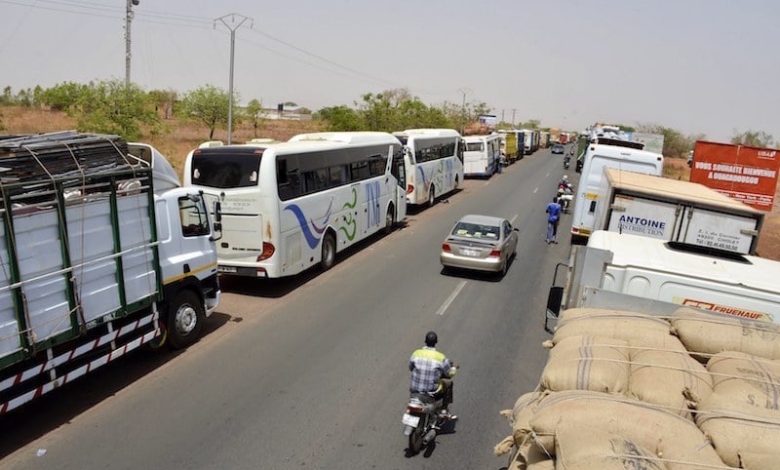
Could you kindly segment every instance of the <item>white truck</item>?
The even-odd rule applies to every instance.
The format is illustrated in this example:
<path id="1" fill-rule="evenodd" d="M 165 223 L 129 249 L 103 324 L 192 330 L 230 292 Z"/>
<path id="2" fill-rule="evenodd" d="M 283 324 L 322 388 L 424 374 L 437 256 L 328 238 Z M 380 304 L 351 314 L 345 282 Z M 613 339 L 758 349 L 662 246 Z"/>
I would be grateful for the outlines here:
<path id="1" fill-rule="evenodd" d="M 587 246 L 574 246 L 568 264 L 559 264 L 556 268 L 556 279 L 562 266 L 566 271 L 566 280 L 563 286 L 554 285 L 549 292 L 545 325 L 563 308 L 586 307 L 610 308 L 660 314 L 670 314 L 682 305 L 694 307 L 736 317 L 759 321 L 780 322 L 780 286 L 776 281 L 780 276 L 780 262 L 753 256 L 722 251 L 714 252 L 708 248 L 634 235 L 621 234 L 607 231 L 597 231 L 590 237 Z"/>
<path id="2" fill-rule="evenodd" d="M 612 168 L 660 176 L 663 170 L 663 155 L 642 150 L 642 144 L 625 141 L 599 138 L 593 143 L 589 143 L 584 151 L 582 173 L 574 198 L 574 207 L 571 230 L 572 242 L 578 242 L 588 237 L 596 229 L 596 212 L 600 205 L 607 204 L 599 194 L 602 183 L 605 168 Z"/>
<path id="3" fill-rule="evenodd" d="M 609 168 L 605 168 L 598 195 L 602 203 L 597 205 L 595 216 L 595 229 L 638 235 L 736 252 L 743 254 L 755 254 L 759 235 L 764 219 L 764 213 L 700 184 Z"/>
<path id="4" fill-rule="evenodd" d="M 176 174 L 162 155 L 149 145 L 127 143 L 115 136 L 66 132 L 0 139 L 0 266 L 0 416 L 120 357 L 142 345 L 183 348 L 198 340 L 205 318 L 217 307 L 220 298 L 215 242 L 220 232 L 220 207 L 214 207 L 215 221 L 211 221 L 202 194 L 191 188 L 180 188 Z"/>

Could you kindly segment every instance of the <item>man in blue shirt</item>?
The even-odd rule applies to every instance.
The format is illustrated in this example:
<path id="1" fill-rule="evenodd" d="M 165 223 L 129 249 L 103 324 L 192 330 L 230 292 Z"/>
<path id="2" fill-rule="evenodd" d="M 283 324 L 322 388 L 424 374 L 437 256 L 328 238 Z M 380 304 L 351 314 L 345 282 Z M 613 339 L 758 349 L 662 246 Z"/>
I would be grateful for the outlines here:
<path id="1" fill-rule="evenodd" d="M 557 228 L 560 216 L 561 208 L 560 204 L 558 202 L 557 197 L 554 197 L 551 203 L 548 204 L 546 208 L 547 218 L 548 223 L 547 226 L 547 234 L 546 241 L 548 244 L 553 243 L 557 243 Z"/>

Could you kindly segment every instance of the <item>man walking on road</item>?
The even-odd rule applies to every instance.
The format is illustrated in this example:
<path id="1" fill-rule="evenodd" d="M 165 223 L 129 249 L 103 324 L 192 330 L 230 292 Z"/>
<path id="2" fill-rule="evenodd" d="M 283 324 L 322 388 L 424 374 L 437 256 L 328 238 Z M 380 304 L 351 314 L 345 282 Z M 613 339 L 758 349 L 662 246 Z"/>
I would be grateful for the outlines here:
<path id="1" fill-rule="evenodd" d="M 548 244 L 553 243 L 558 243 L 557 238 L 557 228 L 560 216 L 561 208 L 557 197 L 554 197 L 551 203 L 548 204 L 546 209 L 547 217 L 547 234 L 546 241 Z"/>

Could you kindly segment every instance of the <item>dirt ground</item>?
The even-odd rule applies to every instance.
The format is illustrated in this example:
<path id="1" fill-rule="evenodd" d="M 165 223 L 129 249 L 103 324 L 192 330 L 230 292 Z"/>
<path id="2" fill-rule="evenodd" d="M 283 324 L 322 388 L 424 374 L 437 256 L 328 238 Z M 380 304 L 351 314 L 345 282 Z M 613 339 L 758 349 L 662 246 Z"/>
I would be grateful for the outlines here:
<path id="1" fill-rule="evenodd" d="M 759 241 L 757 252 L 760 256 L 780 261 L 780 190 L 777 190 L 773 210 L 766 217 Z M 684 180 L 689 180 L 690 172 L 686 160 L 674 158 L 665 158 L 664 176 L 670 178 Z"/>

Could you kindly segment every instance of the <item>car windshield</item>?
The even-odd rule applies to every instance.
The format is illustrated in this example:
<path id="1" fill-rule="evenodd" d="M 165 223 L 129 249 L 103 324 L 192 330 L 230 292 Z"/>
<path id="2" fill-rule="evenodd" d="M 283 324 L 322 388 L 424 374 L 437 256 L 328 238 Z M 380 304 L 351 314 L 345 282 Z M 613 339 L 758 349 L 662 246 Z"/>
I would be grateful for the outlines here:
<path id="1" fill-rule="evenodd" d="M 500 230 L 498 226 L 487 225 L 465 222 L 459 222 L 452 231 L 452 235 L 460 237 L 479 239 L 498 240 L 500 237 Z"/>

